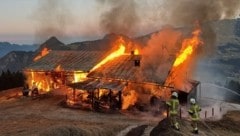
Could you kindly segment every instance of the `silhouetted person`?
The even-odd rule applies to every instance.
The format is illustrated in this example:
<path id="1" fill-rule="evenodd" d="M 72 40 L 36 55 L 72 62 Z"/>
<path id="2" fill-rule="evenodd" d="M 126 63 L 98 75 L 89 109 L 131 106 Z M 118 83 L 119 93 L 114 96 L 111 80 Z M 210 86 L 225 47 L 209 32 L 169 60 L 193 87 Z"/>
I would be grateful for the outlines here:
<path id="1" fill-rule="evenodd" d="M 35 97 L 39 94 L 37 84 L 36 86 L 36 82 L 33 82 L 32 91 L 32 96 Z"/>
<path id="2" fill-rule="evenodd" d="M 28 97 L 29 95 L 29 87 L 27 83 L 25 83 L 23 87 L 22 93 L 24 94 L 22 95 Z"/>

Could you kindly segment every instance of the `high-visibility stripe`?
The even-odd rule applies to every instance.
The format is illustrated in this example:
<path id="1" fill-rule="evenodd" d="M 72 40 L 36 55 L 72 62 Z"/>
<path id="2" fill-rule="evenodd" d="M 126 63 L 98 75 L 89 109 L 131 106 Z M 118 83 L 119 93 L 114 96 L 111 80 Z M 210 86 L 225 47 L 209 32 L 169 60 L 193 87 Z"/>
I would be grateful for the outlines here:
<path id="1" fill-rule="evenodd" d="M 176 105 L 174 99 L 173 102 L 173 110 L 175 110 Z"/>

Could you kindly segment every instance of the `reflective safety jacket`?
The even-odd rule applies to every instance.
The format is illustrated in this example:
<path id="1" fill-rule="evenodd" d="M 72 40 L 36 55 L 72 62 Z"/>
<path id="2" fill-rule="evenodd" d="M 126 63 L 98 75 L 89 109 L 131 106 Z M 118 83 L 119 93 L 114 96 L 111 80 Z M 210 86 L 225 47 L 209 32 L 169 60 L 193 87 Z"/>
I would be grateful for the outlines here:
<path id="1" fill-rule="evenodd" d="M 170 100 L 166 102 L 167 106 L 169 107 L 169 111 L 170 115 L 177 115 L 178 114 L 179 100 L 177 99 L 171 98 Z"/>
<path id="2" fill-rule="evenodd" d="M 201 110 L 200 106 L 196 104 L 192 104 L 189 110 L 188 111 L 189 115 L 190 114 L 192 121 L 199 121 L 200 117 L 200 114 L 199 113 Z"/>

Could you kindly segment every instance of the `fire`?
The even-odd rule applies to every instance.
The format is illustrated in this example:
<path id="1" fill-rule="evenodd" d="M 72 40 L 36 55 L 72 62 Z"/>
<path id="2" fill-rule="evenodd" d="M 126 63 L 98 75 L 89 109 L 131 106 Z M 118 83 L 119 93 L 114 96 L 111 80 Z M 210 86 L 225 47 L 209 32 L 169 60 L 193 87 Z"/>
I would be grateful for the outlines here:
<path id="1" fill-rule="evenodd" d="M 189 74 L 191 74 L 191 72 L 189 73 L 190 68 L 194 62 L 195 53 L 203 43 L 200 37 L 201 33 L 201 30 L 199 26 L 197 24 L 197 26 L 193 32 L 192 33 L 192 37 L 188 38 L 183 40 L 182 45 L 182 47 L 179 54 L 178 54 L 176 59 L 173 65 L 173 67 L 169 76 L 166 81 L 166 86 L 172 86 L 178 89 L 183 90 L 189 91 L 191 88 L 191 84 L 189 84 L 188 79 Z"/>
<path id="2" fill-rule="evenodd" d="M 174 63 L 173 66 L 176 67 L 183 63 L 187 58 L 187 57 L 191 55 L 193 51 L 193 46 L 189 45 L 191 46 L 189 46 L 185 49 L 184 50 L 177 58 Z"/>
<path id="3" fill-rule="evenodd" d="M 121 37 L 118 43 L 119 43 L 119 46 L 117 50 L 113 52 L 105 58 L 92 69 L 91 71 L 93 71 L 98 68 L 100 67 L 109 61 L 113 60 L 113 59 L 118 57 L 122 55 L 124 55 L 126 47 L 125 49 L 125 47 L 124 42 L 122 38 Z"/>
<path id="4" fill-rule="evenodd" d="M 62 71 L 61 65 L 58 65 L 55 69 L 55 71 L 60 72 L 58 71 Z"/>
<path id="5" fill-rule="evenodd" d="M 52 81 L 49 77 L 46 76 L 45 72 L 36 72 L 30 71 L 32 72 L 25 72 L 25 76 L 26 75 L 28 79 L 27 80 L 27 84 L 29 85 L 29 89 L 33 89 L 33 84 L 35 84 L 39 91 L 48 92 L 51 90 L 51 86 L 50 88 Z"/>
<path id="6" fill-rule="evenodd" d="M 137 91 L 132 90 L 128 91 L 125 95 L 124 93 L 123 100 L 122 109 L 125 110 L 129 108 L 129 106 L 132 106 L 136 104 L 134 103 L 136 103 L 138 98 L 138 94 L 135 92 Z"/>
<path id="7" fill-rule="evenodd" d="M 138 49 L 135 49 L 134 51 L 134 55 L 139 55 L 140 54 Z"/>
<path id="8" fill-rule="evenodd" d="M 198 46 L 202 44 L 202 42 L 199 37 L 200 37 L 201 30 L 199 29 L 196 30 L 192 33 L 193 37 L 189 39 L 185 39 L 182 44 L 182 48 L 179 55 L 178 56 L 175 61 L 173 65 L 175 67 L 176 67 L 183 63 L 187 60 L 190 55 L 191 57 L 191 55 L 198 47 Z"/>
<path id="9" fill-rule="evenodd" d="M 37 55 L 34 59 L 34 61 L 36 61 L 47 55 L 51 50 L 47 49 L 49 48 L 44 47 L 39 55 Z"/>
<path id="10" fill-rule="evenodd" d="M 80 82 L 85 80 L 87 77 L 87 73 L 83 73 L 82 71 L 74 71 L 74 83 Z"/>

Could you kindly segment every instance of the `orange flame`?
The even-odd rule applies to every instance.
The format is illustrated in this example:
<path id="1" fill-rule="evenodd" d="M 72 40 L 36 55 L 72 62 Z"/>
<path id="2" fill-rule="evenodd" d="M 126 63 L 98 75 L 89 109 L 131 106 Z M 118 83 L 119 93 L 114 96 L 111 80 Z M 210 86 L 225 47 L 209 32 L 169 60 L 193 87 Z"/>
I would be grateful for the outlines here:
<path id="1" fill-rule="evenodd" d="M 138 49 L 135 49 L 134 51 L 134 55 L 139 55 L 140 54 Z"/>
<path id="2" fill-rule="evenodd" d="M 60 72 L 58 71 L 62 71 L 62 69 L 61 65 L 58 65 L 55 69 L 55 71 Z"/>
<path id="3" fill-rule="evenodd" d="M 37 55 L 34 59 L 34 61 L 36 61 L 47 55 L 51 50 L 47 49 L 49 48 L 44 47 L 39 55 Z"/>
<path id="4" fill-rule="evenodd" d="M 52 81 L 51 78 L 47 77 L 45 73 L 46 72 L 25 72 L 25 74 L 27 77 L 27 84 L 29 85 L 29 89 L 32 89 L 36 87 L 40 90 L 39 91 L 49 92 L 51 89 L 51 87 L 50 86 Z"/>
<path id="5" fill-rule="evenodd" d="M 113 59 L 118 57 L 124 54 L 125 53 L 125 49 L 126 49 L 124 44 L 122 38 L 120 39 L 119 48 L 115 51 L 113 52 L 105 58 L 93 68 L 92 69 L 91 71 L 93 71 L 98 68 L 100 67 L 109 61 L 113 60 Z"/>
<path id="6" fill-rule="evenodd" d="M 187 60 L 190 55 L 191 57 L 191 54 L 197 49 L 195 48 L 199 48 L 197 47 L 202 44 L 202 42 L 199 37 L 200 37 L 201 30 L 199 29 L 196 30 L 192 33 L 193 37 L 189 39 L 185 39 L 183 43 L 182 44 L 182 48 L 180 52 L 180 53 L 175 61 L 173 66 L 176 67 L 183 63 Z"/>
<path id="7" fill-rule="evenodd" d="M 128 91 L 123 97 L 123 100 L 122 109 L 125 110 L 129 108 L 129 106 L 131 106 L 135 105 L 136 101 L 137 103 L 138 94 L 135 92 L 137 91 L 132 90 Z"/>
<path id="8" fill-rule="evenodd" d="M 194 57 L 193 55 L 200 46 L 201 45 L 203 44 L 202 40 L 200 38 L 201 30 L 199 26 L 197 25 L 196 29 L 192 32 L 192 37 L 190 38 L 184 39 L 182 43 L 182 47 L 179 54 L 178 54 L 176 59 L 173 65 L 170 75 L 166 81 L 166 84 L 167 86 L 172 85 L 178 89 L 184 90 L 188 90 L 192 87 L 191 86 L 187 81 L 188 71 L 190 66 L 191 66 L 194 59 Z"/>

